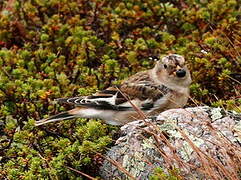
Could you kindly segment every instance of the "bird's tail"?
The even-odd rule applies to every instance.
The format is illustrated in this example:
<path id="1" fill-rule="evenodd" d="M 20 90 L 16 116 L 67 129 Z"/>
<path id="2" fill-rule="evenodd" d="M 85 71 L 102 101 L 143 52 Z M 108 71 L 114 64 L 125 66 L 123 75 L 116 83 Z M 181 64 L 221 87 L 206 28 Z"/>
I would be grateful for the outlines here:
<path id="1" fill-rule="evenodd" d="M 45 119 L 41 119 L 41 120 L 35 122 L 35 126 L 39 126 L 50 122 L 54 122 L 62 120 L 72 119 L 76 117 L 74 114 L 70 114 L 67 110 L 67 112 L 64 112 L 50 117 Z"/>

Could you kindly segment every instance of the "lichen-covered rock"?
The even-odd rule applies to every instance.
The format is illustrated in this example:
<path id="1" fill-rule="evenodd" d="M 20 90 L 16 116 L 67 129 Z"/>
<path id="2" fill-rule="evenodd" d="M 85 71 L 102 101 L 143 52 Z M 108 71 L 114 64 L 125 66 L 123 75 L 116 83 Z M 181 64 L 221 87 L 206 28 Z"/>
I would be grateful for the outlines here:
<path id="1" fill-rule="evenodd" d="M 104 162 L 100 170 L 102 178 L 107 179 L 113 179 L 117 178 L 126 179 L 132 177 L 139 179 L 147 179 L 156 167 L 162 167 L 166 173 L 168 169 L 175 167 L 180 169 L 181 175 L 187 179 L 194 179 L 192 178 L 204 179 L 213 178 L 219 176 L 225 176 L 229 175 L 235 177 L 235 167 L 232 167 L 232 163 L 236 163 L 237 169 L 241 162 L 237 159 L 240 158 L 241 150 L 240 146 L 241 142 L 241 114 L 233 112 L 227 112 L 220 108 L 212 108 L 206 107 L 200 107 L 181 109 L 172 109 L 161 113 L 158 117 L 143 121 L 136 121 L 126 125 L 121 128 L 123 135 L 117 140 L 116 145 L 109 150 L 106 155 L 107 158 Z M 220 168 L 221 166 L 229 170 L 226 175 Z M 206 173 L 209 167 L 212 173 Z"/>

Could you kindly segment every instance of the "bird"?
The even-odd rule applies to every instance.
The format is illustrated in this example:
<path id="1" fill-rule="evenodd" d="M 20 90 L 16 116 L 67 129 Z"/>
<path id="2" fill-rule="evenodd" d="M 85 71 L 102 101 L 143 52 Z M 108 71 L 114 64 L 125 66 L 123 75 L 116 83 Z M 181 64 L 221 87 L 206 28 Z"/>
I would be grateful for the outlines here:
<path id="1" fill-rule="evenodd" d="M 55 100 L 59 103 L 65 103 L 74 105 L 75 108 L 65 112 L 52 116 L 48 118 L 36 121 L 34 125 L 39 126 L 47 123 L 70 119 L 81 118 L 101 119 L 106 123 L 112 125 L 118 125 L 120 126 L 138 119 L 140 118 L 140 113 L 136 112 L 136 107 L 147 116 L 154 116 L 166 110 L 176 108 L 180 108 L 186 105 L 189 97 L 189 86 L 192 82 L 190 72 L 186 65 L 184 56 L 176 54 L 170 54 L 159 58 L 155 57 L 156 62 L 153 68 L 148 70 L 139 72 L 131 76 L 118 85 L 107 88 L 108 89 L 101 90 L 89 96 L 85 96 L 66 98 L 60 98 Z"/>

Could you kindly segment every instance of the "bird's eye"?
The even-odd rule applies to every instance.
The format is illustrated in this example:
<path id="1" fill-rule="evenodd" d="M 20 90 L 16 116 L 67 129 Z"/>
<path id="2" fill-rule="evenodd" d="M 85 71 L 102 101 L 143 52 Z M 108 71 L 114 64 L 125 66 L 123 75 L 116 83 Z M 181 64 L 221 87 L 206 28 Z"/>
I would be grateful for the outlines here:
<path id="1" fill-rule="evenodd" d="M 165 70 L 167 67 L 167 65 L 165 63 L 164 66 Z"/>

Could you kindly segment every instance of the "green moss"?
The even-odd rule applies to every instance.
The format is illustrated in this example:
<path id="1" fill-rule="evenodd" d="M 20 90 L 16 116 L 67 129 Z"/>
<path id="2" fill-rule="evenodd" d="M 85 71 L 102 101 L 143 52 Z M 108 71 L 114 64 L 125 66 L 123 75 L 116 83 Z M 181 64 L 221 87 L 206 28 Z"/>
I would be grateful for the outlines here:
<path id="1" fill-rule="evenodd" d="M 168 171 L 170 172 L 166 173 L 160 168 L 156 168 L 154 171 L 153 175 L 151 175 L 149 179 L 152 180 L 180 180 L 184 179 L 180 176 L 180 171 L 177 169 L 170 170 Z"/>
<path id="2" fill-rule="evenodd" d="M 42 42 L 48 41 L 49 37 L 49 35 L 47 34 L 42 34 L 40 38 Z"/>

